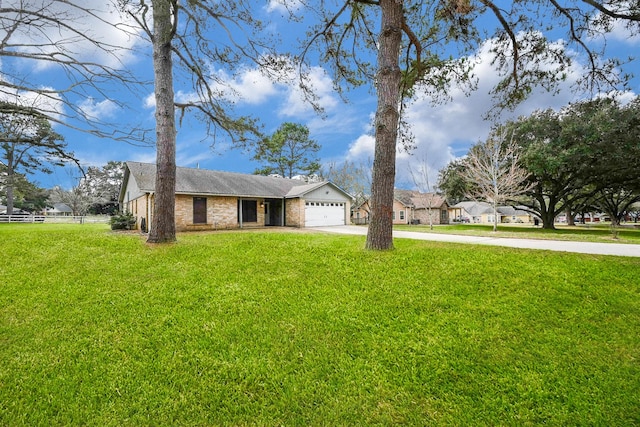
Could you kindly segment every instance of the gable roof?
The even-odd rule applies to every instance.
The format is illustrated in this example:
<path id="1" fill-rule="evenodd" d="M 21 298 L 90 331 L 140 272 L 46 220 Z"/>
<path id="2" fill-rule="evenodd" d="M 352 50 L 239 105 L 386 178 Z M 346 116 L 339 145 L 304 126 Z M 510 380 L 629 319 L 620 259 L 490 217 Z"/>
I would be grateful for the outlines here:
<path id="1" fill-rule="evenodd" d="M 238 173 L 189 168 L 176 167 L 176 194 L 208 195 L 246 197 L 281 198 L 292 198 L 299 197 L 324 185 L 330 185 L 350 198 L 352 197 L 334 185 L 326 181 L 310 184 L 300 180 Z M 129 179 L 134 179 L 139 189 L 146 193 L 155 191 L 156 164 L 152 164 L 129 161 L 125 163 L 125 175 L 121 191 L 121 197 Z"/>
<path id="2" fill-rule="evenodd" d="M 493 209 L 491 205 L 486 202 L 467 201 L 463 201 L 454 205 L 453 208 L 457 208 L 462 209 L 470 215 L 474 216 L 478 216 L 484 214 L 493 214 Z"/>
<path id="3" fill-rule="evenodd" d="M 52 213 L 73 213 L 73 211 L 71 207 L 64 203 L 54 203 L 52 208 L 51 209 L 47 209 L 47 212 Z"/>
<path id="4" fill-rule="evenodd" d="M 532 215 L 527 211 L 526 211 L 524 206 L 501 206 L 496 209 L 503 215 L 510 216 L 517 216 Z"/>
<path id="5" fill-rule="evenodd" d="M 423 193 L 416 191 L 394 189 L 394 198 L 406 206 L 411 207 L 415 209 L 440 208 L 446 203 L 446 199 L 442 196 L 435 193 Z"/>

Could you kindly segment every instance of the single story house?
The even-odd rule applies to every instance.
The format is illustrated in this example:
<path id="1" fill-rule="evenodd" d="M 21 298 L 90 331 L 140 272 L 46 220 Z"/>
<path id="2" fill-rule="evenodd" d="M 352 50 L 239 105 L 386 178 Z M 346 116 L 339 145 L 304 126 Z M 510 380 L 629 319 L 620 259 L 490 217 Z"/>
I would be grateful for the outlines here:
<path id="1" fill-rule="evenodd" d="M 308 183 L 300 180 L 189 168 L 176 167 L 176 192 L 175 214 L 177 231 L 226 229 L 252 227 L 277 226 L 307 227 L 316 226 L 345 225 L 349 219 L 351 196 L 335 185 L 329 182 Z M 136 219 L 137 228 L 147 232 L 152 220 L 155 197 L 156 164 L 126 162 L 119 200 L 122 209 L 133 214 Z"/>
<path id="2" fill-rule="evenodd" d="M 407 218 L 402 218 L 402 211 L 395 216 L 394 224 L 399 223 L 405 224 L 409 223 L 432 224 L 449 224 L 448 204 L 443 196 L 433 192 L 425 193 L 409 190 L 400 190 L 396 189 L 394 192 L 394 198 L 402 205 L 409 209 L 405 216 Z"/>
<path id="3" fill-rule="evenodd" d="M 522 207 L 516 206 L 501 206 L 497 208 L 501 216 L 500 221 L 503 223 L 534 223 L 534 216 Z"/>
<path id="4" fill-rule="evenodd" d="M 421 193 L 417 191 L 395 189 L 392 214 L 393 224 L 409 224 L 413 223 L 430 224 L 429 215 L 431 215 L 431 223 L 436 224 L 448 224 L 449 220 L 448 206 L 446 200 L 441 196 L 435 193 Z M 369 200 L 367 200 L 355 209 L 352 214 L 352 221 L 356 224 L 364 224 L 368 223 L 370 212 Z"/>
<path id="5" fill-rule="evenodd" d="M 44 213 L 45 215 L 62 216 L 73 216 L 73 211 L 71 207 L 64 203 L 54 203 L 52 207 L 45 209 Z"/>
<path id="6" fill-rule="evenodd" d="M 479 224 L 493 224 L 495 220 L 494 217 L 493 206 L 489 203 L 485 202 L 467 201 L 463 201 L 456 204 L 449 209 L 454 222 L 463 222 Z M 497 206 L 498 223 L 533 223 L 533 216 L 528 212 L 517 207 L 507 206 Z"/>

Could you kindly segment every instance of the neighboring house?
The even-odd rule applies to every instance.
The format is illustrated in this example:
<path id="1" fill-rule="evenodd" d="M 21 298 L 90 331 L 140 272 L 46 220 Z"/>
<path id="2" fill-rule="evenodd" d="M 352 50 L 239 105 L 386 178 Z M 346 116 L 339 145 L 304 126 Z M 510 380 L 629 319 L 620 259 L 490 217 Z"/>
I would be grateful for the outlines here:
<path id="1" fill-rule="evenodd" d="M 351 217 L 351 221 L 353 224 L 360 225 L 368 224 L 370 219 L 370 213 L 371 211 L 368 198 L 365 201 L 358 205 L 352 208 Z"/>
<path id="2" fill-rule="evenodd" d="M 299 180 L 226 172 L 178 167 L 176 171 L 176 202 L 175 211 L 177 231 L 222 229 L 269 226 L 282 226 L 303 227 L 347 224 L 352 197 L 330 182 L 307 183 Z M 134 162 L 126 162 L 124 177 L 119 197 L 122 209 L 132 213 L 137 221 L 137 227 L 147 232 L 151 223 L 154 204 L 156 165 Z"/>
<path id="3" fill-rule="evenodd" d="M 71 207 L 70 208 L 67 204 L 61 203 L 55 203 L 54 202 L 53 207 L 49 208 L 46 209 L 44 213 L 46 215 L 61 216 L 71 216 L 73 215 L 73 211 Z"/>
<path id="4" fill-rule="evenodd" d="M 479 224 L 494 224 L 494 214 L 492 205 L 486 202 L 464 201 L 458 203 L 450 208 L 450 215 L 454 222 L 463 222 Z M 497 208 L 498 214 L 498 223 L 533 223 L 533 216 L 529 213 L 523 210 L 509 206 L 500 206 Z"/>
<path id="5" fill-rule="evenodd" d="M 429 214 L 431 214 L 432 224 L 448 224 L 449 220 L 448 206 L 445 199 L 441 196 L 434 193 L 421 193 L 416 191 L 395 189 L 394 193 L 393 210 L 392 214 L 393 224 L 409 224 L 414 223 L 429 224 Z M 352 214 L 352 222 L 356 224 L 364 224 L 368 223 L 370 212 L 369 201 L 367 200 L 359 206 L 355 208 Z"/>
<path id="6" fill-rule="evenodd" d="M 534 222 L 534 218 L 532 214 L 524 210 L 524 207 L 516 206 L 517 207 L 509 206 L 502 206 L 498 207 L 498 211 L 501 217 L 499 222 L 506 223 L 524 223 L 528 224 Z"/>
<path id="7" fill-rule="evenodd" d="M 397 211 L 394 222 L 405 224 L 409 223 L 432 224 L 449 224 L 449 218 L 448 205 L 444 197 L 435 193 L 423 193 L 416 191 L 395 189 L 394 192 L 394 197 L 398 204 L 394 203 L 394 209 L 403 207 L 407 209 L 406 214 L 406 218 L 402 219 L 402 211 Z"/>

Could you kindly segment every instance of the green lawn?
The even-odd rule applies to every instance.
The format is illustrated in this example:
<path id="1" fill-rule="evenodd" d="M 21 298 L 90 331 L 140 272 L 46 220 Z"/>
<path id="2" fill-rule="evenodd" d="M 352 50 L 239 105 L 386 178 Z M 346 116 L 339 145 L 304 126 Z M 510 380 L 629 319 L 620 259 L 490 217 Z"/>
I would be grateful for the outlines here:
<path id="1" fill-rule="evenodd" d="M 563 225 L 556 225 L 556 230 L 549 230 L 530 225 L 518 224 L 499 224 L 497 232 L 493 232 L 493 226 L 482 224 L 452 224 L 450 225 L 434 225 L 433 230 L 427 225 L 395 225 L 394 229 L 399 230 L 432 233 L 454 234 L 511 238 L 546 239 L 556 240 L 622 243 L 640 244 L 640 228 L 630 224 L 616 228 L 614 235 L 609 224 L 567 226 Z"/>
<path id="2" fill-rule="evenodd" d="M 99 225 L 0 224 L 0 426 L 98 425 L 103 426 L 178 425 L 336 426 L 341 425 L 581 425 L 628 426 L 640 423 L 640 259 L 448 244 L 397 239 L 394 252 L 363 251 L 364 237 L 290 232 L 223 232 L 180 235 L 176 244 L 150 248 L 137 233 L 114 233 Z"/>

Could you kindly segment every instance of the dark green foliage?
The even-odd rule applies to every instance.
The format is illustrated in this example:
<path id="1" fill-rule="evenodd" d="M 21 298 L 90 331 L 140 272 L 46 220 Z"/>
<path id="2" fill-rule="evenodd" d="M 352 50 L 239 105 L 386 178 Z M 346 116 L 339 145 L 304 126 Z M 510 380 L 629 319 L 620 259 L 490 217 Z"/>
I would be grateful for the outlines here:
<path id="1" fill-rule="evenodd" d="M 132 213 L 128 212 L 112 215 L 110 219 L 111 229 L 114 230 L 131 230 L 135 228 L 136 224 L 136 220 Z"/>
<path id="2" fill-rule="evenodd" d="M 506 132 L 512 135 L 517 144 L 522 167 L 529 172 L 529 184 L 533 186 L 517 204 L 525 206 L 543 220 L 543 228 L 554 228 L 554 218 L 561 213 L 597 210 L 608 213 L 615 222 L 619 221 L 640 198 L 640 102 L 639 97 L 625 105 L 612 99 L 603 98 L 570 105 L 560 111 L 544 110 L 497 127 L 494 132 Z M 463 178 L 464 160 L 459 160 L 451 163 L 440 172 L 440 187 L 451 197 L 460 195 L 464 189 L 474 185 Z"/>
<path id="3" fill-rule="evenodd" d="M 261 141 L 257 144 L 256 153 L 253 159 L 264 163 L 263 169 L 256 170 L 256 174 L 265 175 L 278 174 L 289 179 L 298 174 L 310 175 L 316 173 L 320 168 L 319 159 L 316 155 L 320 149 L 320 145 L 310 138 L 308 126 L 287 122 L 282 124 L 272 136 Z"/>
<path id="4" fill-rule="evenodd" d="M 46 173 L 52 173 L 51 166 L 64 166 L 66 162 L 79 163 L 72 153 L 68 151 L 64 138 L 53 130 L 51 124 L 43 114 L 34 109 L 7 102 L 0 102 L 0 161 L 3 165 L 4 184 L 2 186 L 7 206 L 7 212 L 11 215 L 14 205 L 14 193 L 23 174 L 29 174 L 39 171 Z"/>

